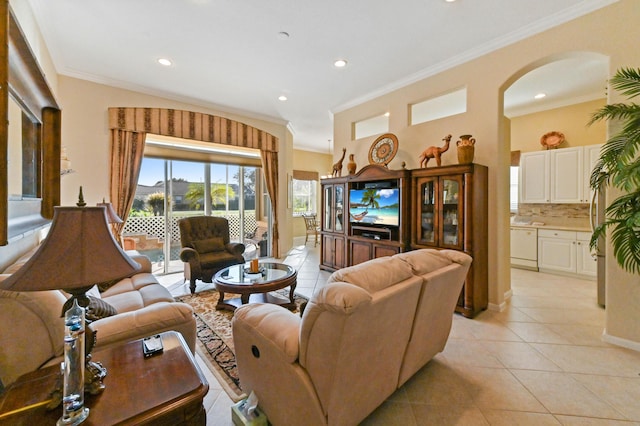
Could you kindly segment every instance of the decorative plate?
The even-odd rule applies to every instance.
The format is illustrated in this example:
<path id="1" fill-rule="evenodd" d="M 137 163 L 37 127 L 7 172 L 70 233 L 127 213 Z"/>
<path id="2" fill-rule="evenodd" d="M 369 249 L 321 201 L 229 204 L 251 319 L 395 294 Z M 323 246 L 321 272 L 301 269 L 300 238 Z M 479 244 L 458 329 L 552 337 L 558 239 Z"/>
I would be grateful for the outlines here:
<path id="1" fill-rule="evenodd" d="M 386 166 L 395 156 L 398 150 L 398 138 L 393 134 L 387 133 L 378 137 L 373 143 L 369 151 L 369 164 L 376 164 Z"/>
<path id="2" fill-rule="evenodd" d="M 548 149 L 555 148 L 565 142 L 565 137 L 563 133 L 555 131 L 553 131 L 545 134 L 541 137 L 540 141 L 541 145 Z"/>

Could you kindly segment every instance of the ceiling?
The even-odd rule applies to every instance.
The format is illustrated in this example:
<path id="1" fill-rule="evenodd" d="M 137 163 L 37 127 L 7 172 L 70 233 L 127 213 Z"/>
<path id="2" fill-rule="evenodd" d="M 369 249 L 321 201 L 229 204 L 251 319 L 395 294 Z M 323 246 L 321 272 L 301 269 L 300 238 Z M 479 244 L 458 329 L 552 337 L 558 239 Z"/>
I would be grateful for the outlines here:
<path id="1" fill-rule="evenodd" d="M 58 73 L 64 75 L 284 124 L 293 132 L 295 148 L 323 152 L 330 150 L 333 133 L 333 114 L 570 20 L 612 3 L 617 0 L 456 0 L 406 0 L 395 2 L 384 0 L 326 0 L 318 3 L 305 0 L 114 0 L 105 1 L 52 0 L 28 0 Z M 603 97 L 607 72 L 606 61 L 600 58 L 585 61 L 569 59 L 541 68 L 519 80 L 505 94 L 505 113 L 515 115 L 544 108 L 545 102 L 570 103 L 569 99 Z M 547 98 L 532 105 L 532 95 L 541 91 L 547 92 Z M 346 59 L 347 67 L 337 68 L 332 65 L 336 59 Z M 169 58 L 173 64 L 167 67 L 157 64 L 158 58 Z M 287 101 L 277 100 L 283 94 Z"/>

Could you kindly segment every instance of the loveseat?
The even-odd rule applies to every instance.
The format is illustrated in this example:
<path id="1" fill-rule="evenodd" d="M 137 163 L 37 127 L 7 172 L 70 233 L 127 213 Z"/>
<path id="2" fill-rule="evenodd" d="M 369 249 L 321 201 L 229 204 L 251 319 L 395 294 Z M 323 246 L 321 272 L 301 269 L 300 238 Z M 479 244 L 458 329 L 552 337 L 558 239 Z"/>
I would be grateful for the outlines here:
<path id="1" fill-rule="evenodd" d="M 232 320 L 233 338 L 241 387 L 245 393 L 256 392 L 260 405 L 273 425 L 356 425 L 365 418 L 440 351 L 444 349 L 451 328 L 453 313 L 471 262 L 471 257 L 459 251 L 423 249 L 372 260 L 334 272 L 323 286 L 315 291 L 301 316 L 270 304 L 249 304 L 237 309 Z"/>
<path id="2" fill-rule="evenodd" d="M 159 283 L 151 271 L 151 263 L 146 256 L 132 254 L 132 258 L 142 266 L 140 271 L 128 278 L 121 279 L 101 292 L 95 285 L 88 294 L 102 300 L 114 308 L 117 313 L 91 322 L 91 327 L 97 331 L 97 343 L 94 350 L 131 341 L 164 331 L 173 330 L 180 332 L 191 350 L 195 351 L 196 327 L 192 308 L 187 304 L 176 302 L 167 289 Z M 23 374 L 44 366 L 58 363 L 62 360 L 63 350 L 64 322 L 61 316 L 63 305 L 69 295 L 62 291 L 16 292 L 0 290 L 0 380 L 5 387 Z M 35 251 L 34 249 L 17 260 L 0 274 L 0 281 L 19 269 Z M 94 360 L 99 361 L 98 355 Z"/>

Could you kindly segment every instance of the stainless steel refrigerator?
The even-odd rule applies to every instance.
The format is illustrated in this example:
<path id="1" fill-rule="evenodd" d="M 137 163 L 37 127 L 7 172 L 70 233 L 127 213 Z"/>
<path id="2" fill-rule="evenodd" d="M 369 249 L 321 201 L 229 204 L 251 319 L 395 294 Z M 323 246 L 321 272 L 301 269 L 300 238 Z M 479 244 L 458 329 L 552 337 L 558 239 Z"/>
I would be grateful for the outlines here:
<path id="1" fill-rule="evenodd" d="M 605 247 L 605 239 L 601 237 L 598 242 L 597 249 L 591 256 L 597 256 L 597 303 L 603 307 L 606 305 L 606 270 Z M 593 194 L 590 207 L 590 220 L 592 233 L 596 226 L 604 222 L 606 202 L 604 189 L 601 191 L 597 191 Z"/>

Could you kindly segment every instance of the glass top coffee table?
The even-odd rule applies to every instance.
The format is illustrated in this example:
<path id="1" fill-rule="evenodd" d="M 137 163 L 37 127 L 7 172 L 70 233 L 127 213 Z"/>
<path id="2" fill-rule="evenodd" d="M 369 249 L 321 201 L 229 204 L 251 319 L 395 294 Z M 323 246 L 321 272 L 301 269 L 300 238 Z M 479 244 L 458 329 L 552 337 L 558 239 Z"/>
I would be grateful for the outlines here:
<path id="1" fill-rule="evenodd" d="M 234 310 L 241 305 L 249 303 L 273 303 L 289 309 L 295 309 L 294 292 L 297 282 L 297 272 L 293 267 L 280 263 L 267 262 L 259 264 L 260 273 L 249 273 L 249 263 L 235 265 L 224 268 L 215 274 L 214 283 L 219 294 L 219 300 L 215 309 Z M 290 286 L 289 298 L 273 292 Z M 224 299 L 225 293 L 239 294 L 240 298 Z"/>

